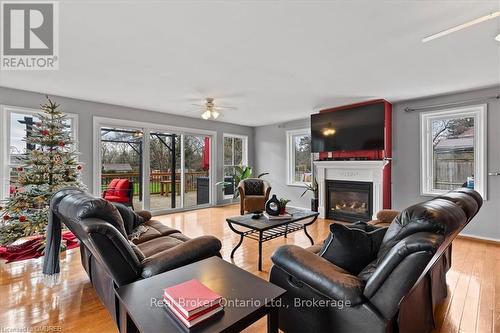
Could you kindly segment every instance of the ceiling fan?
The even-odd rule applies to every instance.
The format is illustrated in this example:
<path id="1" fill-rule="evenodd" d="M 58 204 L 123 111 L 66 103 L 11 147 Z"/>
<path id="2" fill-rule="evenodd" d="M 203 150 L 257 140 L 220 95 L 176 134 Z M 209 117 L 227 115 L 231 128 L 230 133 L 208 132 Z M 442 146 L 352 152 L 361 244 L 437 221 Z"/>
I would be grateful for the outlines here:
<path id="1" fill-rule="evenodd" d="M 442 31 L 432 35 L 427 36 L 422 39 L 422 42 L 425 43 L 430 41 L 444 36 L 461 30 L 486 21 L 500 17 L 500 11 L 496 11 L 491 13 L 472 20 L 456 26 Z M 500 34 L 495 37 L 495 40 L 500 41 Z"/>
<path id="2" fill-rule="evenodd" d="M 237 108 L 232 106 L 227 106 L 216 104 L 215 105 L 214 98 L 210 97 L 207 97 L 204 104 L 192 104 L 192 105 L 200 107 L 202 112 L 201 117 L 206 120 L 210 120 L 210 119 L 214 120 L 218 118 L 223 110 L 237 110 Z"/>

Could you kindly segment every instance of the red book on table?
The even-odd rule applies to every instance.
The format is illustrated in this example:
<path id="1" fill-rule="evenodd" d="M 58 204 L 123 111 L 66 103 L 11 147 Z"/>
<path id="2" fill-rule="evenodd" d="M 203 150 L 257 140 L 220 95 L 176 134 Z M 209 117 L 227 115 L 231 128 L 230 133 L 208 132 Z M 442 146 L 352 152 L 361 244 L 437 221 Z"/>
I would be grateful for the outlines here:
<path id="1" fill-rule="evenodd" d="M 211 290 L 196 279 L 193 279 L 174 286 L 166 288 L 164 291 L 164 299 L 178 312 L 187 320 L 196 314 L 206 309 L 213 308 L 220 303 L 222 297 Z"/>

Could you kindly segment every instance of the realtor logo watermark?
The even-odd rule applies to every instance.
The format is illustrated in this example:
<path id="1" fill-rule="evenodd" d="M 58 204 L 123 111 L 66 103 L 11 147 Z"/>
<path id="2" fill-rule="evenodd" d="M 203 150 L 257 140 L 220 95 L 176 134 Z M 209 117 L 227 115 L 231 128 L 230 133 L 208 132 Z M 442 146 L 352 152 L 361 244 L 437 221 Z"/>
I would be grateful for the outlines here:
<path id="1" fill-rule="evenodd" d="M 1 35 L 0 66 L 0 70 L 58 70 L 58 1 L 0 1 Z"/>

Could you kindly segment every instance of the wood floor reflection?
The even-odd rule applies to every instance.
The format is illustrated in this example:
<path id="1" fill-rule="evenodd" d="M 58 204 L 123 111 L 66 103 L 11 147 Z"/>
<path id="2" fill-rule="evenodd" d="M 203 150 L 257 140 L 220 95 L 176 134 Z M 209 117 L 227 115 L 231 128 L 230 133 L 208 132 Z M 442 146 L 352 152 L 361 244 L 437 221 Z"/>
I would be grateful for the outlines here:
<path id="1" fill-rule="evenodd" d="M 109 314 L 101 304 L 80 264 L 79 249 L 68 251 L 62 255 L 60 284 L 51 288 L 47 287 L 43 282 L 41 258 L 7 264 L 3 260 L 0 264 L 0 331 L 28 330 L 74 332 L 118 332 Z M 454 243 L 452 268 L 448 274 L 449 296 L 445 302 L 436 309 L 438 322 L 436 332 L 500 332 L 500 245 L 491 244 L 465 239 L 456 239 Z M 233 261 L 229 257 L 231 250 L 238 240 L 237 236 L 230 231 L 225 222 L 225 218 L 239 214 L 239 206 L 225 206 L 156 217 L 167 225 L 181 230 L 190 237 L 211 234 L 222 240 L 223 245 L 222 252 L 223 258 L 266 280 L 271 264 L 269 257 L 278 246 L 284 244 L 296 244 L 304 247 L 309 246 L 309 241 L 302 232 L 291 234 L 287 239 L 281 238 L 265 243 L 263 247 L 263 272 L 257 271 L 257 243 L 246 238 L 242 246 L 238 249 Z M 323 240 L 328 232 L 329 221 L 320 219 L 308 229 L 315 241 Z M 265 332 L 265 321 L 261 320 L 249 328 L 247 332 Z"/>

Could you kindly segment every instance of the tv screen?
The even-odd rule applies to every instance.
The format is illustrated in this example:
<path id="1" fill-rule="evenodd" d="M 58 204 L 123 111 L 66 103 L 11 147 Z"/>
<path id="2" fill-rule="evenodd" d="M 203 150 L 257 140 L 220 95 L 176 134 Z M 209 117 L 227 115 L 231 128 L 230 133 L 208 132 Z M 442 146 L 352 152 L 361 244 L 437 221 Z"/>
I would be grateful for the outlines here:
<path id="1" fill-rule="evenodd" d="M 311 116 L 311 124 L 312 152 L 352 151 L 359 150 L 384 150 L 384 104 L 382 103 L 368 105 L 347 109 L 315 114 Z"/>

